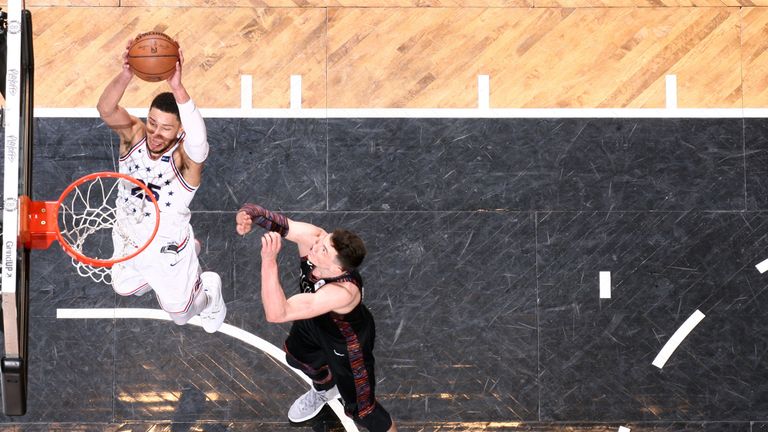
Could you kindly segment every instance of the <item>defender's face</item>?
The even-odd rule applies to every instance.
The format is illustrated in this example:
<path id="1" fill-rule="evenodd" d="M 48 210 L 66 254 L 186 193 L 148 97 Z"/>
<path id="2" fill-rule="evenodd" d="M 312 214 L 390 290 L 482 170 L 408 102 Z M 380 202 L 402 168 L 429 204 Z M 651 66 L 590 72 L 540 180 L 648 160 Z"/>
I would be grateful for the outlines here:
<path id="1" fill-rule="evenodd" d="M 337 251 L 333 248 L 331 240 L 331 233 L 326 234 L 326 235 L 319 237 L 310 249 L 308 256 L 309 260 L 316 266 L 326 268 L 336 266 L 341 267 L 337 259 L 338 255 Z"/>
<path id="2" fill-rule="evenodd" d="M 180 122 L 174 114 L 164 112 L 153 107 L 149 112 L 147 120 L 147 146 L 150 152 L 151 157 L 156 158 L 166 151 L 176 142 L 181 126 Z"/>

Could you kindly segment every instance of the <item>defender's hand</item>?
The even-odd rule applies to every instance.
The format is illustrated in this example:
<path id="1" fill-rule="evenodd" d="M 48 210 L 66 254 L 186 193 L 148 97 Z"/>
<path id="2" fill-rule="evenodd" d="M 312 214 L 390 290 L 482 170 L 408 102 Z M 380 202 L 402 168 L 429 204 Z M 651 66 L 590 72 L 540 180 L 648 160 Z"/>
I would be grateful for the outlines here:
<path id="1" fill-rule="evenodd" d="M 273 232 L 268 232 L 262 236 L 262 246 L 261 255 L 263 260 L 276 260 L 282 245 L 282 240 L 281 236 L 277 233 Z"/>
<path id="2" fill-rule="evenodd" d="M 250 216 L 246 212 L 241 210 L 237 213 L 236 218 L 236 230 L 239 235 L 244 235 L 250 232 L 252 228 L 252 220 Z"/>

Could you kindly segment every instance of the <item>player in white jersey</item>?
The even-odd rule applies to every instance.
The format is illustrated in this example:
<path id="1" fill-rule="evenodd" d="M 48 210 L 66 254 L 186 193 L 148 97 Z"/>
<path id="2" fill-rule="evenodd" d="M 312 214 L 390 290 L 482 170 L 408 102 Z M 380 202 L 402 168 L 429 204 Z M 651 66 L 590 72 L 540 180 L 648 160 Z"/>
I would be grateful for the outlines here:
<path id="1" fill-rule="evenodd" d="M 146 123 L 128 113 L 119 103 L 134 74 L 127 61 L 126 47 L 121 71 L 107 86 L 100 97 L 97 107 L 102 120 L 119 135 L 119 172 L 133 176 L 143 182 L 153 193 L 160 208 L 160 227 L 150 245 L 136 258 L 112 266 L 112 282 L 114 290 L 122 296 L 141 295 L 153 289 L 161 308 L 167 312 L 176 324 L 182 325 L 199 313 L 204 329 L 210 333 L 217 331 L 226 317 L 226 307 L 221 294 L 221 279 L 215 272 L 201 272 L 196 249 L 196 242 L 190 222 L 189 204 L 201 182 L 202 169 L 209 150 L 204 120 L 182 83 L 183 54 L 180 49 L 175 73 L 167 80 L 172 92 L 161 93 L 152 101 Z M 118 217 L 119 222 L 113 230 L 113 240 L 116 254 L 125 248 L 136 248 L 144 243 L 154 227 L 146 221 L 154 220 L 154 206 L 147 205 L 139 188 L 119 190 L 117 212 L 135 214 L 133 218 Z"/>

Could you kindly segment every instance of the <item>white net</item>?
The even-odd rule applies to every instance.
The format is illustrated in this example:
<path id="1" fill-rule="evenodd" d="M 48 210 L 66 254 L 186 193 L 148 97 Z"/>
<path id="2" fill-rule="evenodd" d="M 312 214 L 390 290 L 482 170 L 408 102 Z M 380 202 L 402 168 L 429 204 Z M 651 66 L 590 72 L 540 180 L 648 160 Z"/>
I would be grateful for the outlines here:
<path id="1" fill-rule="evenodd" d="M 77 185 L 61 200 L 57 216 L 61 240 L 78 253 L 90 259 L 103 260 L 120 260 L 134 253 L 148 241 L 154 229 L 156 209 L 152 201 L 147 198 L 144 189 L 126 178 L 98 176 Z M 72 262 L 79 275 L 90 278 L 97 282 L 112 284 L 111 265 L 107 264 L 92 265 L 73 257 Z"/>

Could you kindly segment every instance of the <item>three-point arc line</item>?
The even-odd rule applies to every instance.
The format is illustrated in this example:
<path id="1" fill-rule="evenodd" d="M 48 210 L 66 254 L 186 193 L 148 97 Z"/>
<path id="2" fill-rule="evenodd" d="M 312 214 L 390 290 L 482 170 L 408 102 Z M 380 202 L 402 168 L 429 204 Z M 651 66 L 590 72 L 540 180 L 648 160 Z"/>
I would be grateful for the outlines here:
<path id="1" fill-rule="evenodd" d="M 57 318 L 62 319 L 112 319 L 121 318 L 150 319 L 170 321 L 170 318 L 166 312 L 158 309 L 129 308 L 102 309 L 57 309 Z M 231 336 L 255 347 L 281 363 L 293 371 L 306 382 L 311 385 L 311 380 L 302 373 L 288 365 L 283 351 L 274 345 L 255 335 L 237 327 L 223 323 L 218 332 Z M 328 401 L 328 404 L 342 423 L 347 432 L 359 432 L 353 421 L 344 414 L 344 409 L 338 400 Z M 192 325 L 201 326 L 200 318 L 196 315 L 187 323 Z"/>
<path id="2" fill-rule="evenodd" d="M 702 312 L 696 310 L 678 329 L 666 343 L 651 364 L 661 369 L 680 344 L 694 328 L 705 316 Z M 611 275 L 609 271 L 599 271 L 599 277 L 600 299 L 611 299 Z M 759 271 L 762 264 L 768 268 L 768 259 L 757 266 Z M 761 269 L 761 273 L 765 271 Z"/>
<path id="3" fill-rule="evenodd" d="M 676 349 L 685 338 L 693 329 L 705 316 L 705 315 L 697 309 L 675 332 L 672 336 L 666 343 L 651 364 L 661 369 Z"/>
<path id="4" fill-rule="evenodd" d="M 765 260 L 759 263 L 755 266 L 757 269 L 761 274 L 764 273 L 768 270 L 768 259 Z"/>

